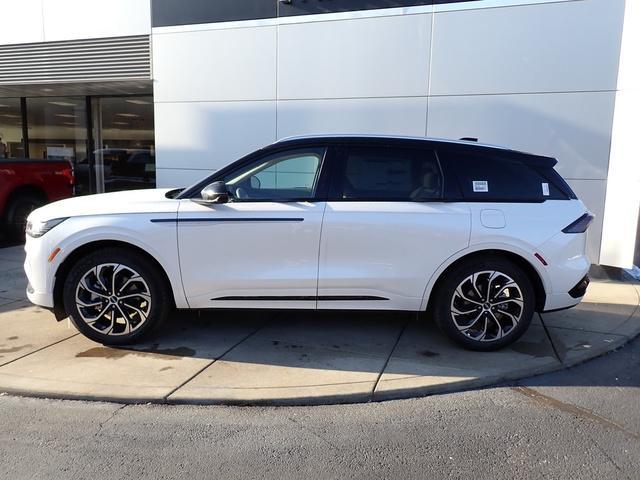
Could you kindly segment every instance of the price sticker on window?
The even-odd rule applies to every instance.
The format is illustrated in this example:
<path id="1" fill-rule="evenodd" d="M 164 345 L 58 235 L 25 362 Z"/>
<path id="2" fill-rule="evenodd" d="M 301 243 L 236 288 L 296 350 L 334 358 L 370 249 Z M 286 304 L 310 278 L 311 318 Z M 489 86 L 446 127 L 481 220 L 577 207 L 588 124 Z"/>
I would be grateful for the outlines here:
<path id="1" fill-rule="evenodd" d="M 544 182 L 540 185 L 542 185 L 542 192 L 543 196 L 548 196 L 550 195 L 549 188 L 549 184 Z"/>
<path id="2" fill-rule="evenodd" d="M 472 180 L 473 190 L 475 192 L 488 192 L 489 190 L 488 185 L 488 181 L 484 181 L 474 180 L 473 182 Z"/>

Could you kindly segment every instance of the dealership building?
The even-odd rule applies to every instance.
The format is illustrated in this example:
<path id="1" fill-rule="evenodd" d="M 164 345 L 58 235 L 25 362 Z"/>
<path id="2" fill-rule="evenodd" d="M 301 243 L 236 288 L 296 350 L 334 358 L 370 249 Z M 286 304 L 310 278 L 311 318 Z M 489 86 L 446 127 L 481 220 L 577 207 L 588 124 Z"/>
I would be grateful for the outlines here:
<path id="1" fill-rule="evenodd" d="M 628 268 L 639 260 L 640 148 L 640 6 L 636 0 L 241 0 L 7 0 L 2 4 L 0 38 L 0 151 L 6 158 L 68 159 L 76 166 L 77 194 L 132 188 L 186 186 L 251 151 L 285 137 L 306 134 L 356 133 L 448 138 L 474 137 L 481 141 L 559 158 L 558 170 L 597 217 L 589 233 L 588 251 L 592 262 Z"/>

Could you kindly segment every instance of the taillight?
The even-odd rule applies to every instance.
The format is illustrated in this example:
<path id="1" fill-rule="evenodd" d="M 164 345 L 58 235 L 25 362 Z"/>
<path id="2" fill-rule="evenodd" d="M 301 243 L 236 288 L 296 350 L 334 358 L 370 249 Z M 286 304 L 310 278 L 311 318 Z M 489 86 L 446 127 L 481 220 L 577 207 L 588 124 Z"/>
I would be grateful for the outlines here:
<path id="1" fill-rule="evenodd" d="M 572 234 L 584 233 L 594 219 L 594 215 L 590 213 L 586 213 L 575 221 L 566 227 L 562 231 L 563 233 Z"/>
<path id="2" fill-rule="evenodd" d="M 69 167 L 68 168 L 64 168 L 61 173 L 66 179 L 67 177 L 69 187 L 72 189 L 72 193 L 75 194 L 75 174 L 73 165 L 70 161 L 69 163 Z"/>
<path id="3" fill-rule="evenodd" d="M 75 185 L 75 177 L 72 169 L 71 168 L 69 169 L 65 169 L 64 172 L 64 176 L 68 179 L 69 183 L 70 187 L 71 186 Z"/>

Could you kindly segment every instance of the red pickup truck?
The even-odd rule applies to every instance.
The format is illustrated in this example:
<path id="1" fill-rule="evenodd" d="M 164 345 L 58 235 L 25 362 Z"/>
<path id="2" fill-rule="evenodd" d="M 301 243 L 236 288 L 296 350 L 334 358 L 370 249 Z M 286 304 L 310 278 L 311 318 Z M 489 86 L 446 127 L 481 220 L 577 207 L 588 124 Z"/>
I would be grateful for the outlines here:
<path id="1" fill-rule="evenodd" d="M 0 232 L 13 239 L 17 239 L 23 236 L 26 219 L 31 211 L 49 202 L 73 196 L 75 179 L 72 165 L 67 161 L 16 159 L 9 160 L 0 160 Z"/>

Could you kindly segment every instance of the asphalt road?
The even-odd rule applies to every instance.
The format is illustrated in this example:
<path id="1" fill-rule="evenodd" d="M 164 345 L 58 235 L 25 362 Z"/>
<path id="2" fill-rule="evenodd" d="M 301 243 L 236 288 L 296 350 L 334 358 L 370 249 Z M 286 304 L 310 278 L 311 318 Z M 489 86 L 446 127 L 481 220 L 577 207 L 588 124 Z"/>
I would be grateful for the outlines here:
<path id="1" fill-rule="evenodd" d="M 621 350 L 567 371 L 533 378 L 517 385 L 416 399 L 368 404 L 321 407 L 260 408 L 248 407 L 193 407 L 150 405 L 128 406 L 108 404 L 0 397 L 0 479 L 71 478 L 262 478 L 569 478 L 640 478 L 640 339 Z"/>

